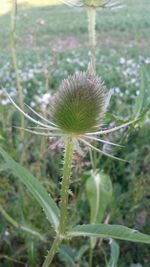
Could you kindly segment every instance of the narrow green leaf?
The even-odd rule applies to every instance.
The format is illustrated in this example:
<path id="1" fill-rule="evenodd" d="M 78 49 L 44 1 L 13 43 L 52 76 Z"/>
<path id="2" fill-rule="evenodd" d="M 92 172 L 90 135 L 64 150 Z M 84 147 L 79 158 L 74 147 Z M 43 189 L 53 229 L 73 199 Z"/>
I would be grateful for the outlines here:
<path id="1" fill-rule="evenodd" d="M 88 199 L 90 204 L 91 214 L 90 219 L 90 223 L 100 223 L 102 220 L 107 206 L 111 200 L 112 194 L 112 184 L 109 176 L 107 175 L 103 172 L 99 172 L 99 170 L 95 170 L 97 171 L 91 173 L 91 175 L 88 179 L 86 183 L 86 190 Z"/>
<path id="2" fill-rule="evenodd" d="M 41 241 L 46 242 L 46 239 L 43 234 L 39 233 L 38 231 L 31 228 L 25 225 L 20 225 L 20 229 L 28 233 L 29 234 L 34 236 L 40 239 Z"/>
<path id="3" fill-rule="evenodd" d="M 25 241 L 27 242 L 26 246 L 27 244 L 28 254 L 28 258 L 29 266 L 35 267 L 36 265 L 37 253 L 36 246 L 35 241 L 34 243 L 31 239 L 31 241 Z"/>
<path id="4" fill-rule="evenodd" d="M 110 246 L 111 250 L 110 261 L 109 259 L 108 267 L 117 267 L 118 259 L 119 259 L 119 255 L 120 251 L 119 246 L 116 241 L 112 240 L 111 241 Z"/>
<path id="5" fill-rule="evenodd" d="M 112 195 L 112 183 L 109 176 L 107 175 L 102 171 L 96 170 L 96 171 L 89 173 L 91 174 L 89 178 L 87 179 L 86 186 L 87 197 L 90 204 L 90 223 L 92 224 L 99 223 L 101 222 L 103 218 L 108 204 L 110 203 Z M 91 238 L 90 243 L 91 241 L 91 246 L 94 250 L 94 248 L 96 244 L 96 238 Z"/>
<path id="6" fill-rule="evenodd" d="M 140 114 L 141 110 L 142 112 L 143 103 L 144 105 L 145 92 L 145 88 L 144 75 L 144 71 L 142 67 L 141 69 L 141 81 L 139 94 L 136 98 L 136 100 L 134 108 L 134 117 L 137 118 Z"/>
<path id="7" fill-rule="evenodd" d="M 59 254 L 60 260 L 66 264 L 68 266 L 72 267 L 76 267 L 76 265 L 74 261 L 75 255 L 74 251 L 66 245 L 61 245 L 61 247 L 59 249 Z"/>
<path id="8" fill-rule="evenodd" d="M 83 255 L 89 248 L 89 246 L 87 245 L 82 245 L 80 249 L 79 247 L 76 255 L 76 257 L 75 257 L 77 262 L 81 261 Z"/>
<path id="9" fill-rule="evenodd" d="M 59 225 L 59 210 L 56 204 L 51 197 L 47 192 L 39 181 L 26 169 L 16 162 L 0 147 L 0 153 L 4 159 L 8 166 L 12 171 L 21 181 L 28 189 L 30 192 L 36 199 L 39 203 L 43 209 L 45 213 L 47 218 L 51 223 L 53 226 L 55 230 L 57 230 Z"/>
<path id="10" fill-rule="evenodd" d="M 6 163 L 2 164 L 0 166 L 0 172 L 2 172 L 8 170 L 8 167 Z"/>
<path id="11" fill-rule="evenodd" d="M 4 140 L 4 138 L 0 133 L 0 140 Z"/>
<path id="12" fill-rule="evenodd" d="M 128 228 L 124 226 L 118 225 L 114 225 L 96 224 L 94 225 L 88 224 L 86 225 L 80 225 L 73 228 L 68 234 L 69 237 L 76 237 L 80 236 L 89 237 L 108 238 L 112 238 L 117 239 L 124 240 L 128 241 L 145 243 L 150 244 L 150 235 L 147 235 L 139 232 L 133 229 Z"/>

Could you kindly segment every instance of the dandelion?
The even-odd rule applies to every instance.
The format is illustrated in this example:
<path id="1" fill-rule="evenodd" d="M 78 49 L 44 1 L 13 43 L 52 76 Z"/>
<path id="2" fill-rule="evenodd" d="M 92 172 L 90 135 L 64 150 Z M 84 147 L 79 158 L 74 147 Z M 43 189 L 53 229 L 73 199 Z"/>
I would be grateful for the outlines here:
<path id="1" fill-rule="evenodd" d="M 49 137 L 57 138 L 64 141 L 68 139 L 72 141 L 74 150 L 80 153 L 82 150 L 80 146 L 81 143 L 103 154 L 115 159 L 118 158 L 101 150 L 92 144 L 92 141 L 96 141 L 105 144 L 116 146 L 121 146 L 119 145 L 101 138 L 101 135 L 105 135 L 111 133 L 129 125 L 136 121 L 134 120 L 126 123 L 116 127 L 109 129 L 103 129 L 102 126 L 103 120 L 108 104 L 110 96 L 106 91 L 106 88 L 104 84 L 101 79 L 93 74 L 92 75 L 87 72 L 81 72 L 67 78 L 68 79 L 63 80 L 58 91 L 50 103 L 47 107 L 48 118 L 45 118 L 26 104 L 27 108 L 39 119 L 36 119 L 23 111 L 13 100 L 7 93 L 9 99 L 13 104 L 24 116 L 35 124 L 36 124 L 36 127 L 28 128 L 19 128 L 29 132 L 38 135 Z"/>

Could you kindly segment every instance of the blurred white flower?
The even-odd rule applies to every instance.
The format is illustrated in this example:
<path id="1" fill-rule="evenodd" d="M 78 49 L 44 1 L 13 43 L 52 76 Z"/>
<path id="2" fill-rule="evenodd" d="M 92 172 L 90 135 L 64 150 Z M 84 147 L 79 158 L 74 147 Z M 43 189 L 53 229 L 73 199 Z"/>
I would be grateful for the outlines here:
<path id="1" fill-rule="evenodd" d="M 5 106 L 9 104 L 10 102 L 10 100 L 8 99 L 2 99 L 1 102 L 2 105 Z"/>
<path id="2" fill-rule="evenodd" d="M 122 56 L 119 61 L 120 64 L 125 64 L 125 60 Z"/>
<path id="3" fill-rule="evenodd" d="M 4 234 L 5 236 L 9 236 L 10 234 L 11 233 L 7 230 L 5 230 Z"/>
<path id="4" fill-rule="evenodd" d="M 45 111 L 47 106 L 50 102 L 52 100 L 52 96 L 50 92 L 48 93 L 46 93 L 42 96 L 41 101 L 41 107 L 42 111 Z"/>
<path id="5" fill-rule="evenodd" d="M 46 22 L 42 19 L 41 19 L 37 21 L 37 24 L 41 25 L 42 27 L 45 23 Z"/>

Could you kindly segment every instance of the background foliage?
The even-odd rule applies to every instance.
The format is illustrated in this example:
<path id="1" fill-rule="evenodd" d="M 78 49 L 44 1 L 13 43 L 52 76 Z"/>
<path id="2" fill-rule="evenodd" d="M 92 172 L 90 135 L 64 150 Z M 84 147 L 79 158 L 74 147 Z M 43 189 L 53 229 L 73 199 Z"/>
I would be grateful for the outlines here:
<path id="1" fill-rule="evenodd" d="M 62 79 L 75 72 L 86 69 L 88 62 L 88 47 L 87 20 L 85 10 L 81 9 L 73 9 L 63 6 L 36 6 L 25 4 L 19 4 L 17 22 L 17 51 L 21 83 L 24 91 L 25 102 L 45 114 L 48 97 L 56 91 Z M 109 109 L 105 122 L 112 126 L 116 123 L 120 123 L 140 111 L 138 109 L 141 104 L 140 112 L 148 107 L 150 91 L 149 85 L 150 79 L 150 34 L 150 18 L 149 13 L 150 5 L 149 0 L 127 0 L 124 8 L 116 11 L 98 11 L 97 22 L 97 72 L 105 82 L 108 89 L 114 90 Z M 110 215 L 110 223 L 123 224 L 149 234 L 150 222 L 150 200 L 150 145 L 149 141 L 150 131 L 149 111 L 140 123 L 141 127 L 108 136 L 110 140 L 125 144 L 125 148 L 113 151 L 116 155 L 129 161 L 129 164 L 112 160 L 101 156 L 98 162 L 98 167 L 109 175 L 113 183 L 113 198 L 111 204 L 106 213 Z M 7 169 L 2 159 L 0 159 L 0 202 L 2 207 L 0 225 L 0 267 L 10 267 L 32 266 L 40 266 L 46 249 L 50 247 L 53 231 L 45 221 L 44 215 L 38 204 L 21 184 Z M 20 132 L 12 126 L 20 124 L 20 116 L 10 104 L 0 88 L 0 143 L 11 156 L 29 169 L 43 184 L 58 203 L 59 201 L 60 178 L 62 165 L 61 152 L 61 146 L 54 141 L 50 141 L 40 137 L 36 137 L 26 133 L 24 140 L 20 139 Z M 72 175 L 70 199 L 70 211 L 70 221 L 76 224 L 81 222 L 88 223 L 90 219 L 90 210 L 85 189 L 91 163 L 88 155 L 83 159 L 76 155 L 76 170 Z M 10 33 L 10 13 L 0 12 L 0 47 L 0 86 L 4 88 L 17 100 L 15 80 L 15 74 L 11 62 L 9 37 Z M 55 260 L 54 266 L 88 266 L 88 239 L 78 239 L 72 241 L 71 248 L 69 243 L 62 245 L 58 255 Z M 119 241 L 120 248 L 119 267 L 136 266 L 150 267 L 150 246 Z M 93 266 L 107 266 L 103 258 L 109 258 L 110 252 L 107 240 L 102 243 L 99 241 L 95 249 Z M 42 241 L 36 236 L 21 230 L 19 226 L 14 224 L 4 216 L 4 210 L 19 224 L 32 228 L 47 239 Z M 102 147 L 105 149 L 110 151 L 110 147 Z M 117 247 L 114 253 L 119 253 Z M 42 229 L 41 233 L 38 229 Z"/>

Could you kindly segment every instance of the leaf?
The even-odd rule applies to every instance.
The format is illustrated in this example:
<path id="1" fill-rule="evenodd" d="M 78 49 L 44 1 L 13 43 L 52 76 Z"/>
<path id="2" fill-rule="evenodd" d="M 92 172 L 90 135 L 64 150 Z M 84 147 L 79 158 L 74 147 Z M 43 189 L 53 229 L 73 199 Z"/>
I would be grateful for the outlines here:
<path id="1" fill-rule="evenodd" d="M 29 227 L 25 225 L 19 225 L 20 229 L 28 233 L 29 235 L 30 233 L 30 237 L 32 235 L 40 239 L 41 241 L 46 242 L 46 239 L 43 234 L 39 233 L 36 229 L 35 231 L 34 229 Z"/>
<path id="2" fill-rule="evenodd" d="M 119 255 L 120 251 L 119 246 L 116 241 L 112 240 L 111 241 L 110 245 L 111 249 L 111 253 L 110 258 L 108 265 L 108 267 L 117 267 L 118 259 L 119 259 Z"/>
<path id="3" fill-rule="evenodd" d="M 112 183 L 109 176 L 107 175 L 103 172 L 98 172 L 98 170 L 94 171 L 89 178 L 86 183 L 86 189 L 87 195 L 90 205 L 91 211 L 90 218 L 90 222 L 93 223 L 98 223 L 102 221 L 104 214 L 105 210 L 107 206 L 111 200 L 112 194 Z"/>
<path id="4" fill-rule="evenodd" d="M 146 72 L 144 68 L 145 67 L 141 67 L 141 77 L 140 77 L 141 79 L 139 95 L 136 97 L 136 101 L 134 107 L 134 117 L 136 118 L 140 115 L 141 118 L 141 113 L 143 113 L 145 109 L 146 110 L 147 110 L 150 100 L 150 92 L 149 87 L 148 89 L 149 83 L 147 81 Z"/>
<path id="5" fill-rule="evenodd" d="M 75 258 L 75 253 L 69 246 L 65 245 L 61 245 L 61 247 L 59 249 L 59 254 L 60 260 L 64 262 L 67 266 L 72 267 L 76 267 L 76 265 L 73 259 Z"/>
<path id="6" fill-rule="evenodd" d="M 16 162 L 0 147 L 0 153 L 4 159 L 8 166 L 13 172 L 21 181 L 28 189 L 30 192 L 36 199 L 39 203 L 43 209 L 45 213 L 47 218 L 51 223 L 53 226 L 55 230 L 57 230 L 59 225 L 59 210 L 56 204 L 51 197 L 44 188 L 42 184 L 26 169 Z"/>
<path id="7" fill-rule="evenodd" d="M 134 113 L 136 118 L 139 116 L 143 106 L 145 94 L 145 90 L 144 77 L 144 73 L 142 68 L 141 70 L 141 79 L 140 90 L 139 94 L 136 98 L 136 100 L 134 108 Z"/>
<path id="8" fill-rule="evenodd" d="M 28 261 L 30 266 L 35 267 L 36 266 L 36 262 L 37 256 L 36 246 L 35 242 L 33 242 L 32 240 L 27 242 L 28 254 Z"/>
<path id="9" fill-rule="evenodd" d="M 79 225 L 73 228 L 68 234 L 69 237 L 76 237 L 80 236 L 89 237 L 108 238 L 112 238 L 117 239 L 124 240 L 128 241 L 145 243 L 150 244 L 150 235 L 147 235 L 139 232 L 133 229 L 131 229 L 121 225 L 97 224 L 89 224 L 85 225 Z"/>
<path id="10" fill-rule="evenodd" d="M 88 200 L 90 204 L 90 223 L 94 224 L 96 223 L 100 223 L 102 220 L 104 216 L 105 211 L 107 207 L 107 206 L 111 200 L 112 194 L 112 184 L 109 176 L 104 173 L 104 172 L 97 170 L 94 172 L 92 171 L 90 176 L 86 183 L 86 189 Z M 94 248 L 96 244 L 96 240 L 95 238 L 91 238 L 91 241 L 90 239 L 92 249 L 94 249 Z"/>
<path id="11" fill-rule="evenodd" d="M 83 245 L 79 248 L 78 249 L 76 257 L 76 261 L 78 262 L 82 260 L 81 259 L 83 255 L 89 248 L 89 246 L 87 245 Z"/>
<path id="12" fill-rule="evenodd" d="M 1 164 L 0 167 L 0 172 L 2 172 L 8 170 L 8 168 L 7 164 Z"/>
<path id="13" fill-rule="evenodd" d="M 0 140 L 4 140 L 4 138 L 0 133 Z"/>
<path id="14" fill-rule="evenodd" d="M 75 249 L 76 248 L 72 248 L 68 245 L 61 245 L 61 247 L 59 249 L 59 256 L 60 260 L 64 262 L 66 264 L 65 266 L 71 267 L 75 267 L 80 265 L 81 259 L 83 255 L 89 248 L 89 246 L 88 245 L 84 245 L 79 248 Z"/>
<path id="15" fill-rule="evenodd" d="M 131 264 L 130 267 L 142 267 L 142 265 L 138 263 L 136 264 Z"/>

